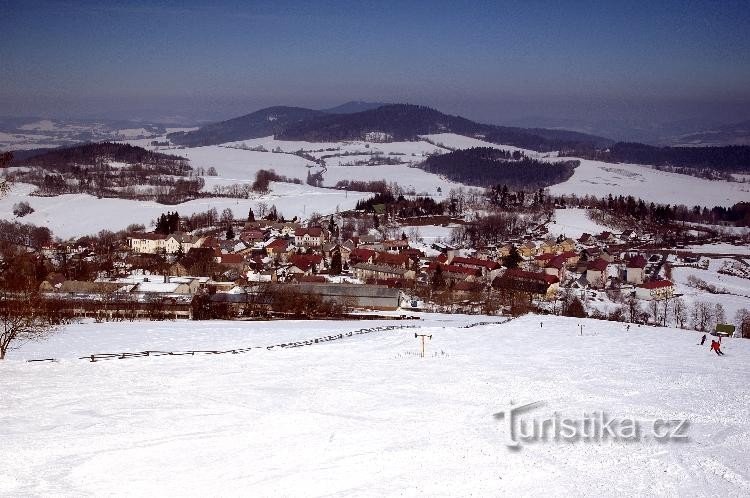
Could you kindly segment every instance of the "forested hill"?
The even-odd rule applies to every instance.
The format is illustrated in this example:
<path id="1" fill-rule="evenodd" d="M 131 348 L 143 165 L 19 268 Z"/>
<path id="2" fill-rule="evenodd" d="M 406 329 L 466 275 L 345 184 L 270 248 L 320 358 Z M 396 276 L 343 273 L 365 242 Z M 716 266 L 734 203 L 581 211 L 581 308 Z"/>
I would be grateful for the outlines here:
<path id="1" fill-rule="evenodd" d="M 505 144 L 541 151 L 581 148 L 593 149 L 610 145 L 614 142 L 600 137 L 562 130 L 529 129 L 482 124 L 457 116 L 448 115 L 427 107 L 405 104 L 389 104 L 377 106 L 373 103 L 354 102 L 324 111 L 293 107 L 270 107 L 244 116 L 208 125 L 194 131 L 172 133 L 167 136 L 174 144 L 192 146 L 212 145 L 273 135 L 279 139 L 290 140 L 334 142 L 338 141 L 368 139 L 393 141 L 418 139 L 419 135 L 448 132 L 481 138 L 494 143 Z"/>
<path id="2" fill-rule="evenodd" d="M 750 146 L 693 147 L 659 147 L 646 145 L 638 143 L 625 143 L 621 142 L 613 145 L 609 149 L 596 154 L 596 158 L 607 161 L 643 164 L 657 166 L 669 166 L 677 168 L 700 169 L 709 169 L 726 173 L 750 173 Z"/>
<path id="3" fill-rule="evenodd" d="M 295 107 L 276 106 L 267 108 L 242 116 L 225 121 L 210 124 L 193 131 L 173 133 L 166 135 L 173 143 L 190 147 L 212 145 L 234 141 L 263 137 L 277 134 L 287 127 L 301 121 L 325 114 L 325 112 L 310 109 Z"/>
<path id="4" fill-rule="evenodd" d="M 570 178 L 580 162 L 574 160 L 550 163 L 534 160 L 520 154 L 498 149 L 479 147 L 454 151 L 450 153 L 430 157 L 418 166 L 429 172 L 444 176 L 450 180 L 474 186 L 487 187 L 498 185 L 505 185 L 513 189 L 537 189 L 563 182 Z"/>
<path id="5" fill-rule="evenodd" d="M 88 165 L 97 165 L 103 162 L 117 162 L 130 164 L 153 165 L 187 165 L 187 158 L 150 151 L 143 148 L 123 143 L 103 142 L 99 143 L 89 143 L 68 147 L 42 150 L 36 155 L 15 158 L 12 165 L 37 166 L 49 169 L 60 170 L 75 166 Z"/>
<path id="6" fill-rule="evenodd" d="M 529 129 L 481 124 L 462 117 L 445 114 L 429 107 L 405 104 L 390 104 L 361 112 L 346 114 L 322 115 L 290 125 L 277 134 L 277 138 L 287 140 L 328 141 L 358 140 L 371 136 L 390 141 L 415 140 L 420 135 L 439 133 L 454 133 L 462 135 L 480 137 L 490 142 L 506 144 L 541 151 L 550 151 L 579 146 L 602 147 L 611 144 L 612 140 L 585 134 L 561 130 Z"/>

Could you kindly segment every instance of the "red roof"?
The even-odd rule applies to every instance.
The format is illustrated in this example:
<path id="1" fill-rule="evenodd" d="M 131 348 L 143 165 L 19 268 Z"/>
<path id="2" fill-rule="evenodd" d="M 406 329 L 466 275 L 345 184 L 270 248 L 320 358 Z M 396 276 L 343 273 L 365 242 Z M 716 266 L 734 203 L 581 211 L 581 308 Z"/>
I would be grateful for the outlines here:
<path id="1" fill-rule="evenodd" d="M 397 267 L 406 267 L 409 261 L 409 257 L 404 254 L 394 254 L 382 252 L 378 252 L 376 256 L 375 262 L 379 264 Z"/>
<path id="2" fill-rule="evenodd" d="M 375 256 L 376 252 L 372 250 L 368 249 L 358 248 L 351 251 L 350 255 L 350 259 L 355 262 L 362 262 L 370 260 L 370 258 Z"/>
<path id="3" fill-rule="evenodd" d="M 244 256 L 240 254 L 223 254 L 220 259 L 221 264 L 239 264 L 244 262 L 245 260 Z"/>
<path id="4" fill-rule="evenodd" d="M 591 270 L 600 271 L 605 271 L 607 268 L 609 263 L 605 260 L 601 258 L 599 258 L 591 262 L 587 265 L 587 269 Z"/>
<path id="5" fill-rule="evenodd" d="M 315 254 L 304 255 L 302 254 L 296 254 L 291 257 L 291 263 L 295 266 L 304 271 L 309 270 L 312 266 L 320 264 L 322 261 L 322 256 Z"/>
<path id="6" fill-rule="evenodd" d="M 567 260 L 568 259 L 579 257 L 578 253 L 574 251 L 566 251 L 562 253 L 558 256 L 562 257 Z"/>
<path id="7" fill-rule="evenodd" d="M 428 269 L 431 272 L 435 271 L 438 265 L 440 266 L 443 272 L 468 275 L 473 276 L 481 276 L 481 270 L 473 268 L 469 268 L 460 266 L 442 264 L 437 262 L 433 262 L 429 264 Z"/>
<path id="8" fill-rule="evenodd" d="M 546 267 L 548 268 L 552 268 L 561 269 L 566 264 L 567 258 L 565 258 L 561 255 L 557 256 L 556 256 L 547 263 Z"/>
<path id="9" fill-rule="evenodd" d="M 266 246 L 266 248 L 270 248 L 276 250 L 286 250 L 289 244 L 289 241 L 285 239 L 276 239 L 270 243 Z"/>
<path id="10" fill-rule="evenodd" d="M 486 268 L 488 270 L 492 270 L 500 268 L 500 264 L 494 261 L 478 259 L 479 258 L 454 257 L 451 263 L 452 265 L 467 266 L 474 266 L 482 268 Z"/>
<path id="11" fill-rule="evenodd" d="M 652 289 L 664 288 L 673 286 L 673 282 L 666 280 L 655 280 L 644 282 L 640 287 L 651 290 Z"/>
<path id="12" fill-rule="evenodd" d="M 535 259 L 537 261 L 545 261 L 550 260 L 556 257 L 554 254 L 550 253 L 543 253 L 543 254 L 536 256 Z"/>
<path id="13" fill-rule="evenodd" d="M 636 268 L 643 269 L 647 265 L 647 261 L 644 256 L 640 255 L 637 255 L 629 260 L 627 264 L 628 269 L 629 268 Z"/>
<path id="14" fill-rule="evenodd" d="M 533 272 L 516 269 L 508 269 L 503 275 L 504 278 L 523 280 L 530 280 L 542 282 L 550 285 L 559 282 L 559 278 L 553 275 L 539 272 Z"/>
<path id="15" fill-rule="evenodd" d="M 314 227 L 312 228 L 297 228 L 294 233 L 295 237 L 301 237 L 308 233 L 312 237 L 320 237 L 322 233 L 322 228 L 318 227 Z"/>

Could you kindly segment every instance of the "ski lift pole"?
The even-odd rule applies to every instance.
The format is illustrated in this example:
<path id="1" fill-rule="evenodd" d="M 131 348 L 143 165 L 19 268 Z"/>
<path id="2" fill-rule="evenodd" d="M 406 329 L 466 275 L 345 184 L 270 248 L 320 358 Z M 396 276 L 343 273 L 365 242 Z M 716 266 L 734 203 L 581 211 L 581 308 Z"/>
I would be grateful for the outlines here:
<path id="1" fill-rule="evenodd" d="M 432 335 L 430 334 L 431 335 L 423 334 L 419 334 L 415 333 L 415 338 L 421 338 L 421 357 L 424 358 L 425 350 L 425 338 L 429 338 L 431 341 Z"/>

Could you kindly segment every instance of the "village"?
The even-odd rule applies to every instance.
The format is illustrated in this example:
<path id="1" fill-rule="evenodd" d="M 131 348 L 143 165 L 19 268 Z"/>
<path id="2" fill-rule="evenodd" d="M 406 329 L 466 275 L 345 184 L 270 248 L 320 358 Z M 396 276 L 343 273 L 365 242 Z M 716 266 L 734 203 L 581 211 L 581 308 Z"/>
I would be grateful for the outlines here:
<path id="1" fill-rule="evenodd" d="M 110 242 L 103 250 L 101 241 L 93 238 L 89 244 L 50 243 L 40 252 L 49 270 L 39 288 L 41 297 L 67 316 L 94 317 L 98 320 L 169 319 L 229 319 L 366 317 L 384 311 L 400 310 L 515 315 L 537 312 L 709 330 L 717 327 L 729 334 L 736 331 L 724 311 L 712 305 L 685 302 L 671 277 L 673 267 L 707 267 L 709 261 L 694 253 L 659 243 L 660 237 L 633 229 L 584 233 L 578 237 L 551 236 L 546 229 L 550 218 L 536 217 L 522 235 L 498 244 L 455 243 L 459 236 L 424 239 L 412 220 L 359 212 L 342 213 L 308 220 L 256 219 L 251 210 L 246 220 L 236 220 L 230 211 L 217 218 L 214 225 L 188 232 L 177 212 L 164 215 L 153 231 L 140 230 Z M 426 231 L 434 221 L 446 227 L 442 233 L 465 230 L 463 218 L 442 216 L 420 219 Z M 730 269 L 743 278 L 750 276 L 747 260 L 739 257 Z"/>

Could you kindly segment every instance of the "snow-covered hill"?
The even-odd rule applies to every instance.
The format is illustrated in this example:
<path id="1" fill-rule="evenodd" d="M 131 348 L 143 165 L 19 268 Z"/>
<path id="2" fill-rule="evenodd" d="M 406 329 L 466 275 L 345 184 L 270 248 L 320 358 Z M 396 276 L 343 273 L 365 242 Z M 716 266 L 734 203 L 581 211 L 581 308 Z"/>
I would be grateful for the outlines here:
<path id="1" fill-rule="evenodd" d="M 417 332 L 432 334 L 424 360 L 414 355 L 419 348 L 412 329 L 362 335 L 334 342 L 293 349 L 261 348 L 235 355 L 140 358 L 92 363 L 74 358 L 82 354 L 157 349 L 214 349 L 269 345 L 374 326 L 378 322 L 186 322 L 73 325 L 44 343 L 28 345 L 0 364 L 0 406 L 4 459 L 0 489 L 2 495 L 151 495 L 167 493 L 195 496 L 236 494 L 300 496 L 339 495 L 567 495 L 586 496 L 639 495 L 744 496 L 750 493 L 750 418 L 747 380 L 750 376 L 750 340 L 723 340 L 726 356 L 721 359 L 696 343 L 700 334 L 669 329 L 639 328 L 611 322 L 528 316 L 503 325 L 460 326 L 498 318 L 427 315 Z M 492 416 L 512 402 L 519 404 L 538 401 L 547 403 L 526 415 L 545 417 L 556 411 L 571 417 L 602 410 L 612 417 L 631 417 L 643 422 L 643 436 L 636 441 L 525 442 L 517 452 L 506 447 L 506 425 Z M 654 419 L 688 419 L 687 441 L 658 442 L 648 437 Z M 24 363 L 23 358 L 63 357 L 59 363 Z"/>

